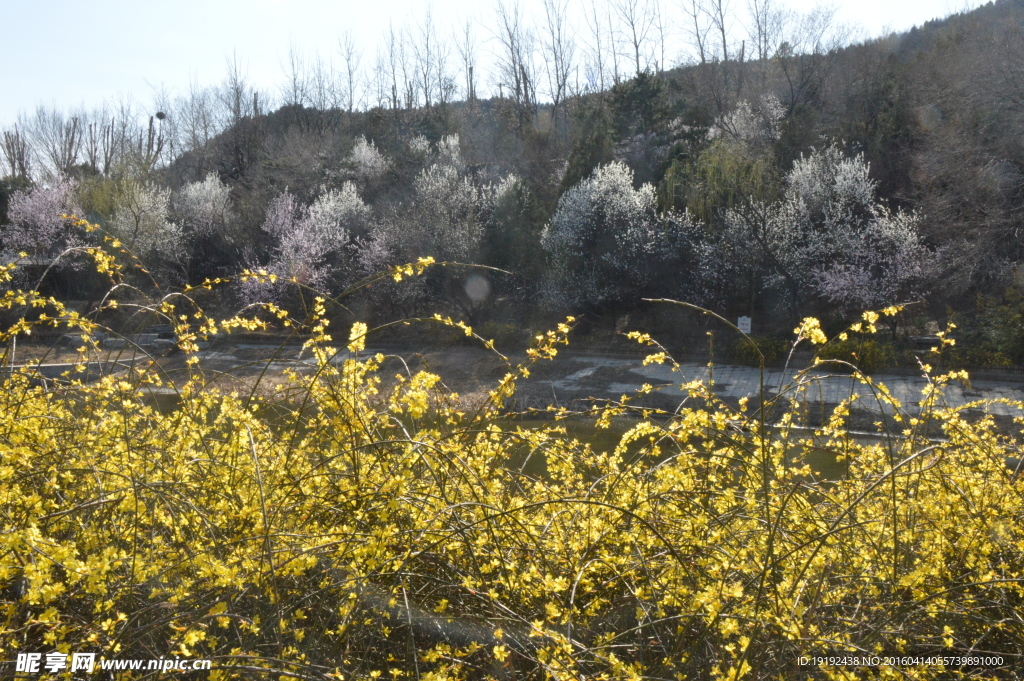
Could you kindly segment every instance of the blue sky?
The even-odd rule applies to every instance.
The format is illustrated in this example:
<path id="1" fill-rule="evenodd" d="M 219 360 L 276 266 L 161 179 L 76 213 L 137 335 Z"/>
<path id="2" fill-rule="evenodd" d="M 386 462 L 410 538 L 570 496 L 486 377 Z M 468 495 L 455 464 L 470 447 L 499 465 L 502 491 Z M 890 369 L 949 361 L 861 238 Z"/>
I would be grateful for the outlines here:
<path id="1" fill-rule="evenodd" d="M 145 109 L 161 86 L 172 93 L 186 90 L 191 82 L 209 86 L 223 79 L 227 55 L 236 54 L 251 80 L 262 90 L 276 92 L 283 78 L 283 67 L 290 45 L 327 55 L 335 51 L 339 34 L 349 29 L 361 45 L 366 63 L 372 61 L 377 40 L 389 23 L 413 23 L 423 18 L 428 4 L 413 0 L 356 1 L 348 0 L 178 0 L 174 2 L 128 2 L 120 0 L 37 0 L 0 0 L 0 11 L 5 27 L 0 43 L 0 127 L 13 122 L 18 112 L 32 110 L 39 104 L 89 108 L 128 97 Z M 839 19 L 867 36 L 880 35 L 885 29 L 902 30 L 954 11 L 984 4 L 982 0 L 834 0 Z M 494 16 L 494 0 L 448 0 L 430 4 L 436 26 L 443 30 L 467 16 L 489 25 Z M 819 3 L 815 0 L 788 0 L 789 8 L 806 11 Z M 540 0 L 521 0 L 525 11 L 540 11 Z M 485 28 L 481 32 L 481 51 L 486 54 L 488 47 Z M 738 9 L 747 0 L 731 0 Z M 665 0 L 665 6 L 671 8 L 674 0 Z"/>

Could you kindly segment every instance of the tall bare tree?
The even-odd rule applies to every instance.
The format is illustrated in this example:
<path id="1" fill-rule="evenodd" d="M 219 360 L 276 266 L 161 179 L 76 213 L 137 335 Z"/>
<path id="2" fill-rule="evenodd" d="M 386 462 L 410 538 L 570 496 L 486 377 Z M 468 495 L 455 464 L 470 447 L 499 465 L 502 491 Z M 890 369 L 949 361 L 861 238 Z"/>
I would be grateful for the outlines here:
<path id="1" fill-rule="evenodd" d="M 612 81 L 614 85 L 618 85 L 621 81 L 622 75 L 620 68 L 619 58 L 620 54 L 616 38 L 615 23 L 612 17 L 612 9 L 609 5 L 607 9 L 607 24 L 609 31 L 608 35 L 610 48 L 609 53 L 612 63 Z"/>
<path id="2" fill-rule="evenodd" d="M 351 113 L 356 108 L 361 104 L 362 96 L 358 94 L 361 88 L 360 66 L 361 62 L 361 53 L 351 32 L 347 30 L 339 37 L 339 51 L 342 62 L 342 71 L 339 86 L 339 99 L 340 107 Z"/>
<path id="3" fill-rule="evenodd" d="M 449 71 L 449 61 L 451 57 L 451 45 L 447 40 L 439 39 L 434 55 L 435 63 L 434 73 L 436 81 L 435 90 L 438 103 L 443 105 L 451 102 L 455 95 L 457 88 L 454 75 Z"/>
<path id="4" fill-rule="evenodd" d="M 573 69 L 576 46 L 569 24 L 568 7 L 568 0 L 544 0 L 545 18 L 543 47 L 545 71 L 548 84 L 548 94 L 551 98 L 553 106 L 552 115 L 552 123 L 557 129 L 557 119 L 559 107 L 566 95 L 569 76 Z"/>
<path id="5" fill-rule="evenodd" d="M 435 72 L 437 64 L 436 53 L 439 49 L 437 36 L 432 17 L 432 13 L 428 5 L 423 19 L 419 26 L 419 30 L 413 45 L 413 54 L 415 61 L 415 69 L 417 88 L 423 95 L 424 104 L 428 108 L 432 106 L 435 93 L 435 88 L 438 81 Z"/>
<path id="6" fill-rule="evenodd" d="M 167 141 L 163 125 L 166 114 L 161 112 L 149 117 L 147 128 L 139 127 L 134 134 L 128 141 L 128 160 L 133 164 L 135 172 L 140 176 L 144 177 L 162 161 Z"/>
<path id="7" fill-rule="evenodd" d="M 335 73 L 333 65 L 330 61 L 326 61 L 319 53 L 315 53 L 309 63 L 306 80 L 307 88 L 306 102 L 316 110 L 325 111 L 339 106 L 338 90 L 335 83 Z"/>
<path id="8" fill-rule="evenodd" d="M 293 42 L 289 47 L 286 62 L 283 66 L 285 80 L 282 86 L 281 93 L 285 104 L 291 106 L 302 106 L 306 104 L 307 92 L 307 71 L 304 57 Z"/>
<path id="9" fill-rule="evenodd" d="M 384 45 L 378 52 L 377 67 L 378 81 L 383 92 L 383 99 L 388 102 L 393 111 L 401 107 L 400 91 L 405 87 L 400 83 L 399 52 L 400 33 L 396 35 L 393 24 L 389 23 L 388 28 L 384 35 Z"/>
<path id="10" fill-rule="evenodd" d="M 615 0 L 613 6 L 621 27 L 622 42 L 628 50 L 629 56 L 634 63 L 635 71 L 637 75 L 649 70 L 651 60 L 649 50 L 649 43 L 654 22 L 654 15 L 651 8 L 650 0 Z"/>
<path id="11" fill-rule="evenodd" d="M 519 112 L 521 125 L 534 116 L 537 109 L 536 83 L 534 61 L 534 37 L 528 26 L 524 23 L 521 8 L 516 0 L 511 5 L 502 0 L 498 0 L 497 15 L 498 24 L 494 34 L 499 46 L 496 56 L 498 85 L 507 87 L 510 95 L 516 105 Z"/>
<path id="12" fill-rule="evenodd" d="M 733 17 L 730 10 L 731 0 L 704 0 L 704 9 L 710 20 L 711 25 L 719 40 L 718 47 L 722 62 L 729 62 L 729 55 L 730 31 Z"/>
<path id="13" fill-rule="evenodd" d="M 177 98 L 173 108 L 179 140 L 179 147 L 184 151 L 197 152 L 205 149 L 208 143 L 219 131 L 214 104 L 214 95 L 209 89 L 200 87 L 194 80 L 190 85 L 188 92 Z"/>
<path id="14" fill-rule="evenodd" d="M 458 36 L 456 46 L 462 66 L 464 82 L 464 96 L 467 101 L 472 102 L 476 100 L 476 75 L 475 70 L 477 66 L 477 40 L 474 21 L 467 18 L 463 25 L 459 27 Z"/>
<path id="15" fill-rule="evenodd" d="M 614 49 L 610 42 L 610 38 L 606 37 L 601 18 L 598 12 L 596 0 L 591 0 L 589 8 L 583 8 L 588 29 L 589 37 L 586 47 L 588 57 L 586 66 L 587 72 L 586 76 L 591 90 L 603 91 L 606 89 L 605 72 L 607 53 L 609 49 Z"/>
<path id="16" fill-rule="evenodd" d="M 782 37 L 788 14 L 781 8 L 776 0 L 748 0 L 748 10 L 750 23 L 748 29 L 748 37 L 754 48 L 754 57 L 761 62 L 766 62 L 776 54 Z"/>
<path id="17" fill-rule="evenodd" d="M 85 129 L 84 121 L 76 114 L 67 115 L 58 109 L 50 109 L 40 106 L 31 121 L 31 132 L 33 145 L 42 160 L 47 172 L 55 176 L 66 176 L 78 162 L 82 147 Z"/>
<path id="18" fill-rule="evenodd" d="M 123 159 L 126 147 L 123 139 L 119 137 L 118 132 L 124 132 L 117 123 L 105 105 L 91 115 L 85 129 L 83 148 L 83 158 L 85 163 L 96 172 L 106 176 L 111 174 Z M 175 150 L 183 150 L 183 144 L 187 139 L 181 130 L 176 130 L 178 139 Z"/>
<path id="19" fill-rule="evenodd" d="M 653 25 L 652 30 L 655 43 L 653 53 L 654 51 L 655 72 L 660 73 L 668 68 L 667 59 L 667 41 L 669 37 L 669 28 L 662 4 L 662 0 L 652 0 Z"/>
<path id="20" fill-rule="evenodd" d="M 792 114 L 803 105 L 814 99 L 821 89 L 834 63 L 835 52 L 846 40 L 846 28 L 835 23 L 836 9 L 827 7 L 818 7 L 805 15 L 791 18 L 783 27 L 783 39 L 780 43 L 775 56 L 786 81 L 788 92 L 787 113 Z"/>
<path id="21" fill-rule="evenodd" d="M 19 129 L 16 123 L 12 130 L 3 131 L 2 145 L 0 149 L 3 153 L 4 164 L 4 176 L 26 178 L 30 177 L 32 167 L 31 162 L 32 150 L 26 137 Z"/>
<path id="22" fill-rule="evenodd" d="M 256 94 L 250 84 L 236 53 L 234 53 L 226 60 L 227 66 L 227 73 L 223 82 L 216 92 L 216 96 L 221 108 L 221 115 L 224 122 L 221 127 L 230 127 L 245 118 L 253 115 L 257 106 Z"/>
<path id="23" fill-rule="evenodd" d="M 705 5 L 706 0 L 678 0 L 677 4 L 684 15 L 684 24 L 686 31 L 690 36 L 698 58 L 701 65 L 707 64 L 712 58 L 708 37 L 711 29 L 711 24 L 709 20 L 709 13 Z"/>

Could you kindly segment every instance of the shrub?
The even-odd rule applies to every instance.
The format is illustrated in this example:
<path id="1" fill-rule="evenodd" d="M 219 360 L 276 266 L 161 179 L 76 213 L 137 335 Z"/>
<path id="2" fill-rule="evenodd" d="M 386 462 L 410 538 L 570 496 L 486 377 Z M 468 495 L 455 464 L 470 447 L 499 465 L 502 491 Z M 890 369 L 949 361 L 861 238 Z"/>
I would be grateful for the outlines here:
<path id="1" fill-rule="evenodd" d="M 212 658 L 211 678 L 554 678 L 792 678 L 808 672 L 796 660 L 815 651 L 892 652 L 923 656 L 976 646 L 1014 661 L 1022 639 L 1024 503 L 1002 461 L 1022 443 L 998 434 L 990 417 L 971 423 L 957 410 L 937 407 L 944 385 L 960 376 L 934 377 L 914 421 L 881 392 L 903 433 L 878 445 L 847 436 L 848 405 L 840 405 L 824 427 L 804 436 L 791 429 L 793 390 L 752 409 L 724 405 L 700 382 L 686 385 L 692 399 L 672 413 L 643 409 L 613 450 L 598 449 L 569 436 L 557 421 L 533 429 L 508 424 L 502 405 L 535 362 L 553 357 L 572 320 L 543 336 L 522 366 L 511 366 L 482 408 L 468 412 L 432 373 L 382 375 L 382 357 L 363 355 L 367 326 L 357 323 L 346 333 L 348 354 L 340 354 L 327 335 L 325 302 L 318 299 L 308 318 L 288 320 L 312 332 L 306 347 L 317 363 L 274 399 L 221 390 L 221 376 L 202 374 L 194 343 L 256 322 L 208 319 L 183 296 L 168 296 L 152 310 L 173 320 L 189 373 L 172 385 L 155 366 L 50 390 L 16 373 L 0 393 L 0 601 L 4 607 L 0 653 L 70 650 L 120 658 Z M 12 291 L 0 299 L 3 306 L 45 305 L 49 316 L 36 321 L 92 332 L 91 322 L 29 292 Z M 823 449 L 846 464 L 845 474 L 831 481 L 815 476 L 809 458 Z M 162 412 L 147 405 L 147 395 L 159 387 L 180 395 L 178 408 Z M 949 677 L 942 665 L 907 666 L 900 670 L 923 680 Z M 594 411 L 599 428 L 632 408 L 624 401 Z M 544 460 L 543 475 L 510 464 L 533 457 Z M 800 336 L 825 341 L 815 320 L 804 320 Z M 876 669 L 845 668 L 843 678 L 876 678 Z M 782 415 L 777 430 L 757 421 L 772 410 Z M 942 428 L 944 440 L 927 439 L 926 424 Z M 668 361 L 656 352 L 644 364 Z"/>
<path id="2" fill-rule="evenodd" d="M 756 351 L 747 340 L 740 338 L 734 341 L 730 348 L 729 358 L 733 362 L 744 365 L 757 367 L 761 365 L 761 355 L 763 355 L 765 366 L 771 366 L 785 360 L 786 356 L 790 349 L 791 344 L 783 340 L 767 336 L 753 336 L 749 338 L 758 346 Z"/>
<path id="3" fill-rule="evenodd" d="M 892 345 L 872 338 L 858 337 L 852 337 L 844 341 L 834 341 L 826 346 L 819 352 L 818 357 L 824 360 L 837 360 L 849 363 L 865 373 L 871 373 L 897 365 L 898 353 Z M 840 365 L 832 365 L 830 369 L 853 371 L 852 367 L 844 367 Z"/>
<path id="4" fill-rule="evenodd" d="M 524 345 L 529 339 L 529 334 L 516 324 L 496 322 L 485 322 L 479 326 L 478 331 L 479 335 L 487 339 L 494 341 L 498 347 L 504 348 Z"/>
<path id="5" fill-rule="evenodd" d="M 608 305 L 636 300 L 653 279 L 656 266 L 664 257 L 665 225 L 657 212 L 653 185 L 645 184 L 638 189 L 633 188 L 633 173 L 626 165 L 616 161 L 596 169 L 592 175 L 564 193 L 552 218 L 541 233 L 541 243 L 551 263 L 545 286 L 545 298 L 552 307 L 579 307 Z"/>

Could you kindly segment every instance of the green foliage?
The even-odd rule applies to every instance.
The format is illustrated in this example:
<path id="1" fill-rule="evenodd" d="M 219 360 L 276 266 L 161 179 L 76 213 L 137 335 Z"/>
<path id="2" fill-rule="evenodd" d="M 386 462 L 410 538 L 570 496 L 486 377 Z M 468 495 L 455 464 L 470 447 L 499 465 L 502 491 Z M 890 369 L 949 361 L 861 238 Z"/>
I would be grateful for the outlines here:
<path id="1" fill-rule="evenodd" d="M 578 128 L 578 134 L 568 158 L 566 169 L 561 182 L 561 192 L 568 190 L 590 175 L 595 169 L 612 161 L 614 144 L 612 134 L 612 125 L 608 110 L 601 101 L 597 100 L 582 111 Z"/>
<path id="2" fill-rule="evenodd" d="M 540 251 L 540 235 L 546 215 L 535 196 L 522 180 L 514 179 L 498 196 L 489 219 L 486 224 L 483 239 L 484 263 L 511 272 L 519 282 L 529 284 L 538 280 L 543 271 L 544 260 L 536 256 Z"/>
<path id="3" fill-rule="evenodd" d="M 963 344 L 958 343 L 955 347 L 943 349 L 936 360 L 927 357 L 921 358 L 925 361 L 929 360 L 951 370 L 989 368 L 996 369 L 1009 366 L 1013 363 L 1010 357 L 998 350 L 989 347 L 974 345 L 969 343 Z"/>
<path id="4" fill-rule="evenodd" d="M 660 131 L 668 119 L 670 112 L 667 97 L 665 81 L 653 74 L 643 71 L 635 77 L 611 88 L 608 99 L 616 140 L 639 134 Z"/>
<path id="5" fill-rule="evenodd" d="M 124 183 L 122 179 L 106 176 L 95 175 L 84 177 L 79 181 L 77 193 L 86 216 L 93 220 L 98 220 L 112 216 L 122 199 Z"/>
<path id="6" fill-rule="evenodd" d="M 489 321 L 479 325 L 476 330 L 478 335 L 489 340 L 493 340 L 499 349 L 516 348 L 524 345 L 530 340 L 529 333 L 517 324 L 493 321 Z"/>
<path id="7" fill-rule="evenodd" d="M 892 344 L 882 341 L 876 337 L 853 336 L 845 340 L 836 339 L 821 348 L 817 356 L 823 360 L 837 360 L 849 363 L 865 373 L 873 373 L 896 365 L 899 358 L 899 354 Z M 843 371 L 853 369 L 840 365 L 830 365 L 829 370 Z"/>
<path id="8" fill-rule="evenodd" d="M 854 87 L 848 94 L 846 101 L 848 114 L 842 121 L 841 138 L 853 147 L 862 149 L 871 166 L 873 179 L 878 181 L 881 194 L 889 196 L 907 191 L 910 181 L 911 160 L 907 152 L 919 128 L 913 109 L 912 89 L 894 55 L 890 55 L 878 63 L 872 62 L 864 67 L 863 85 Z"/>
<path id="9" fill-rule="evenodd" d="M 791 342 L 770 336 L 751 336 L 750 340 L 754 342 L 764 359 L 764 367 L 773 366 L 778 364 L 786 358 L 791 346 Z M 735 340 L 730 347 L 729 358 L 732 363 L 756 367 L 760 366 L 761 358 L 747 340 L 741 337 Z"/>
<path id="10" fill-rule="evenodd" d="M 988 358 L 991 363 L 1024 363 L 1024 291 L 1017 285 L 1012 285 L 998 302 L 984 298 L 979 298 L 977 311 L 973 314 L 955 315 L 959 327 L 956 334 L 958 345 L 952 349 L 960 348 L 961 352 L 973 354 L 979 358 Z"/>
<path id="11" fill-rule="evenodd" d="M 780 187 L 779 178 L 771 159 L 765 155 L 756 153 L 743 142 L 722 137 L 706 147 L 696 158 L 686 154 L 680 155 L 670 164 L 658 189 L 661 206 L 665 208 L 687 209 L 697 220 L 713 224 L 722 212 L 748 201 L 769 201 L 777 195 Z"/>
<path id="12" fill-rule="evenodd" d="M 955 344 L 942 347 L 938 355 L 931 354 L 927 357 L 932 363 L 953 369 L 980 368 L 995 368 L 1024 363 L 1024 292 L 1018 283 L 1010 286 L 1002 297 L 977 296 L 973 311 L 951 313 L 950 319 L 955 329 L 953 336 Z"/>

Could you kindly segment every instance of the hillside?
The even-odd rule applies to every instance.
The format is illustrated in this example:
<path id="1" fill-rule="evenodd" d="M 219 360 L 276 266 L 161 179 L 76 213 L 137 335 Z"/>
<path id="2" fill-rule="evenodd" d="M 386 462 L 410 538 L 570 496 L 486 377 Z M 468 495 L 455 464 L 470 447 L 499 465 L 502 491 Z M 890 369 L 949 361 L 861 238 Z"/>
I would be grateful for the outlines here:
<path id="1" fill-rule="evenodd" d="M 948 320 L 950 312 L 974 320 L 994 352 L 1024 356 L 1024 348 L 992 338 L 1013 336 L 1021 314 L 1018 266 L 1024 256 L 1020 235 L 1024 197 L 1024 2 L 1004 0 L 900 34 L 842 47 L 832 27 L 809 20 L 762 59 L 745 45 L 731 57 L 662 72 L 645 70 L 605 91 L 568 93 L 556 106 L 539 102 L 528 80 L 505 96 L 405 107 L 398 101 L 364 111 L 289 105 L 267 113 L 243 80 L 229 81 L 229 122 L 219 131 L 199 125 L 205 104 L 185 98 L 123 146 L 120 162 L 97 162 L 96 153 L 68 169 L 63 195 L 42 197 L 60 183 L 36 181 L 35 204 L 79 209 L 131 248 L 159 279 L 178 284 L 233 274 L 245 267 L 260 268 L 334 294 L 370 273 L 429 254 L 439 261 L 481 264 L 508 272 L 437 268 L 419 285 L 374 288 L 352 304 L 382 319 L 431 311 L 453 312 L 473 322 L 521 325 L 572 310 L 609 325 L 629 312 L 646 324 L 643 297 L 673 297 L 706 305 L 729 316 L 748 314 L 761 322 L 761 332 L 788 330 L 802 316 L 815 313 L 836 324 L 866 308 L 919 300 L 907 328 Z M 20 212 L 6 208 L 4 242 L 8 251 L 56 252 L 74 240 L 41 227 L 24 192 L 33 182 L 10 172 L 5 194 L 23 189 Z M 226 306 L 267 296 L 293 305 L 296 294 L 279 285 L 233 289 L 223 295 Z M 89 296 L 66 270 L 53 285 L 73 297 Z M 466 293 L 470 275 L 484 279 L 484 295 Z"/>

